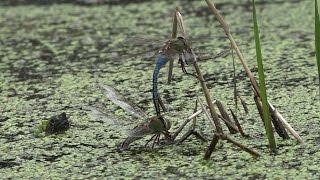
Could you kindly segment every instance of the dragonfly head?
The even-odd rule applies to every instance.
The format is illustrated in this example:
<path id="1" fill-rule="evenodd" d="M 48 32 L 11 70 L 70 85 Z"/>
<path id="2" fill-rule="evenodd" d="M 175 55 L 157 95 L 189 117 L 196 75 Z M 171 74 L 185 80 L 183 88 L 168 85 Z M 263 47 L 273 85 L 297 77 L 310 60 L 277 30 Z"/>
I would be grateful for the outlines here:
<path id="1" fill-rule="evenodd" d="M 190 46 L 186 39 L 183 37 L 179 37 L 173 40 L 171 40 L 170 45 L 170 49 L 171 49 L 178 52 L 179 53 L 180 53 L 184 50 L 187 50 L 189 47 Z"/>
<path id="2" fill-rule="evenodd" d="M 158 132 L 168 131 L 171 127 L 171 124 L 169 120 L 163 118 L 163 116 L 155 116 L 151 118 L 148 125 L 153 131 Z"/>

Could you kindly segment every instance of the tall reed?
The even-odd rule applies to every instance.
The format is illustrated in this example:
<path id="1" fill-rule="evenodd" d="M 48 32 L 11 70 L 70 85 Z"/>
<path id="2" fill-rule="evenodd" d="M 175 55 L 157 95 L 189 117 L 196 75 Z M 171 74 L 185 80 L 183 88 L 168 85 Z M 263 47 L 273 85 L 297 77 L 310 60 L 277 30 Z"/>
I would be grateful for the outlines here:
<path id="1" fill-rule="evenodd" d="M 269 108 L 267 97 L 264 71 L 262 55 L 261 48 L 259 33 L 259 29 L 257 21 L 255 4 L 255 0 L 252 0 L 253 9 L 253 13 L 254 33 L 256 52 L 256 54 L 258 67 L 259 81 L 260 97 L 262 101 L 263 115 L 263 117 L 265 128 L 269 143 L 269 146 L 272 151 L 275 151 L 276 147 L 276 144 L 271 123 Z"/>

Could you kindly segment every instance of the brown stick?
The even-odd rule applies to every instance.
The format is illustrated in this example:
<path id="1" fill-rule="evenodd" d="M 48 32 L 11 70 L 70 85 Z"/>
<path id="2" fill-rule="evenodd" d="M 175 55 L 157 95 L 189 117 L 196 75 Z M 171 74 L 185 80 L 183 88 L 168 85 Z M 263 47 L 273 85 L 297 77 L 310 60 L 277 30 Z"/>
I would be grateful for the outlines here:
<path id="1" fill-rule="evenodd" d="M 196 115 L 193 119 L 192 129 L 195 129 L 196 125 L 196 120 L 197 122 Z M 196 101 L 195 107 L 193 113 L 196 113 L 198 108 L 198 98 Z"/>
<path id="2" fill-rule="evenodd" d="M 199 97 L 198 100 L 203 111 L 204 111 L 205 115 L 212 126 L 213 134 L 216 130 L 216 128 L 214 123 L 208 112 L 201 99 Z M 215 104 L 215 103 L 216 102 L 212 103 Z"/>
<path id="3" fill-rule="evenodd" d="M 219 120 L 218 116 L 214 108 L 209 91 L 206 84 L 200 69 L 197 63 L 196 55 L 194 53 L 192 49 L 191 50 L 193 57 L 193 65 L 197 74 L 198 79 L 200 83 L 208 105 L 209 109 L 209 111 L 214 122 L 216 129 L 217 132 L 223 134 L 223 131 L 221 126 Z"/>
<path id="4" fill-rule="evenodd" d="M 233 109 L 229 109 L 235 122 L 236 126 L 237 126 L 240 133 L 243 137 L 247 137 L 247 136 L 244 132 L 239 122 L 237 117 L 233 111 L 231 110 Z"/>
<path id="5" fill-rule="evenodd" d="M 173 16 L 173 20 L 172 33 L 171 38 L 174 39 L 177 37 L 178 23 L 177 16 L 178 8 L 176 8 L 176 9 Z M 167 83 L 170 84 L 171 80 L 172 80 L 173 68 L 174 59 L 172 57 L 169 62 L 168 77 Z"/>
<path id="6" fill-rule="evenodd" d="M 175 139 L 185 126 L 192 120 L 197 116 L 203 112 L 203 109 L 200 109 L 194 113 L 185 120 L 184 122 L 178 129 L 174 134 L 172 137 L 174 139 Z M 214 101 L 213 103 L 215 103 Z"/>
<path id="7" fill-rule="evenodd" d="M 249 148 L 244 145 L 233 140 L 226 135 L 220 135 L 220 138 L 237 146 L 243 150 L 249 153 L 255 157 L 257 157 L 261 156 L 258 152 L 254 150 Z"/>
<path id="8" fill-rule="evenodd" d="M 215 148 L 216 144 L 218 143 L 219 137 L 218 135 L 214 134 L 210 144 L 208 148 L 205 153 L 204 158 L 204 159 L 208 160 L 206 159 L 209 159 L 212 153 Z"/>
<path id="9" fill-rule="evenodd" d="M 174 134 L 172 137 L 173 141 L 174 140 L 186 125 L 192 120 L 193 120 L 193 118 L 197 116 L 203 112 L 203 110 L 201 109 L 199 110 L 195 113 L 188 117 L 185 121 L 178 129 Z"/>
<path id="10" fill-rule="evenodd" d="M 216 104 L 219 110 L 223 120 L 225 121 L 226 125 L 229 130 L 231 134 L 235 134 L 235 133 L 239 132 L 238 128 L 234 125 L 231 119 L 225 110 L 225 109 L 223 105 L 220 101 L 217 100 Z"/>

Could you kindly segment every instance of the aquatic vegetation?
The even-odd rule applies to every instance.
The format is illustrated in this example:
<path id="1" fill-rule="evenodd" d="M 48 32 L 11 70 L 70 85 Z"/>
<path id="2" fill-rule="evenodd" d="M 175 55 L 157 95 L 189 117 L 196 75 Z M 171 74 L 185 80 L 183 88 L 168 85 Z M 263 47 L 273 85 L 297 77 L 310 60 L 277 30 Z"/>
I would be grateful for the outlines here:
<path id="1" fill-rule="evenodd" d="M 66 177 L 73 179 L 135 178 L 140 179 L 161 178 L 176 179 L 205 179 L 209 177 L 213 179 L 237 178 L 252 179 L 283 179 L 283 177 L 301 179 L 318 179 L 320 170 L 319 135 L 319 112 L 317 75 L 314 58 L 314 1 L 257 1 L 257 9 L 262 9 L 259 13 L 262 18 L 261 39 L 267 63 L 265 70 L 269 98 L 295 129 L 299 132 L 306 144 L 301 145 L 293 140 L 284 140 L 276 134 L 277 146 L 277 153 L 270 155 L 263 125 L 256 108 L 244 70 L 238 68 L 236 74 L 238 91 L 247 104 L 248 114 L 241 108 L 237 111 L 233 110 L 248 138 L 242 138 L 241 134 L 232 134 L 232 139 L 253 149 L 259 150 L 261 158 L 255 158 L 224 140 L 218 142 L 217 146 L 209 160 L 203 161 L 203 155 L 209 144 L 192 136 L 179 145 L 157 146 L 156 149 L 144 148 L 146 138 L 130 144 L 130 151 L 116 152 L 116 146 L 128 136 L 122 129 L 130 129 L 142 122 L 109 100 L 100 88 L 98 84 L 107 84 L 118 90 L 126 99 L 133 102 L 151 117 L 155 114 L 151 96 L 154 61 L 149 61 L 140 56 L 127 61 L 121 58 L 111 59 L 109 52 L 119 49 L 124 54 L 132 52 L 130 47 L 123 47 L 125 37 L 146 35 L 166 39 L 171 32 L 171 13 L 174 9 L 175 5 L 179 5 L 188 27 L 188 37 L 208 36 L 207 40 L 192 43 L 193 48 L 213 54 L 229 47 L 228 39 L 211 37 L 224 35 L 205 4 L 198 1 L 177 1 L 170 3 L 163 1 L 145 1 L 138 4 L 133 3 L 117 5 L 87 6 L 76 6 L 65 4 L 56 4 L 52 6 L 12 6 L 0 7 L 0 58 L 0 113 L 0 176 L 4 179 L 62 179 Z M 159 88 L 163 102 L 167 105 L 170 116 L 163 115 L 172 123 L 170 131 L 175 130 L 192 114 L 195 107 L 195 98 L 202 92 L 198 82 L 182 73 L 174 63 L 174 77 L 171 85 L 165 85 L 168 76 L 162 70 L 158 78 Z M 221 11 L 241 49 L 253 74 L 257 75 L 256 61 L 252 33 L 252 14 L 250 1 L 227 0 L 229 1 L 216 1 L 216 7 Z M 233 72 L 231 57 L 198 62 L 212 95 L 223 103 L 227 110 L 233 106 L 234 99 L 231 80 Z M 73 125 L 64 134 L 34 138 L 33 131 L 39 122 L 65 111 Z M 197 118 L 196 130 L 207 138 L 212 139 L 212 126 L 202 112 Z M 94 119 L 86 108 L 100 104 L 104 106 L 104 115 Z M 57 54 L 51 53 L 46 44 L 30 40 L 28 34 L 34 34 L 36 38 L 50 45 L 56 50 Z M 192 119 L 177 138 L 189 131 L 189 126 L 194 124 Z M 148 47 L 136 47 L 142 51 L 149 50 Z M 223 130 L 229 131 L 222 120 Z M 114 123 L 124 124 L 115 128 Z"/>
<path id="2" fill-rule="evenodd" d="M 320 20 L 319 16 L 318 5 L 317 0 L 315 0 L 315 46 L 316 56 L 318 68 L 318 72 L 319 88 L 319 98 L 320 96 Z"/>
<path id="3" fill-rule="evenodd" d="M 274 136 L 270 118 L 271 118 L 269 108 L 267 96 L 265 81 L 265 77 L 264 72 L 262 54 L 260 40 L 259 30 L 258 25 L 256 11 L 255 2 L 256 1 L 252 0 L 253 9 L 254 35 L 255 39 L 256 55 L 258 67 L 259 77 L 259 82 L 260 96 L 262 103 L 262 111 L 264 124 L 269 142 L 269 146 L 272 151 L 276 151 L 276 144 Z"/>

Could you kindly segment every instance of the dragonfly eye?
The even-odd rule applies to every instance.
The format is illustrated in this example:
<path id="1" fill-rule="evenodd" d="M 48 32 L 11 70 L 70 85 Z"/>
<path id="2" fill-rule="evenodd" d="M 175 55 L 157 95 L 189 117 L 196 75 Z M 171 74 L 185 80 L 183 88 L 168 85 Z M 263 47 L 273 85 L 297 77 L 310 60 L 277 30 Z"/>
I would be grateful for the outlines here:
<path id="1" fill-rule="evenodd" d="M 185 38 L 181 36 L 180 36 L 178 37 L 177 38 L 177 39 L 182 41 L 184 46 L 187 46 L 187 43 Z"/>

